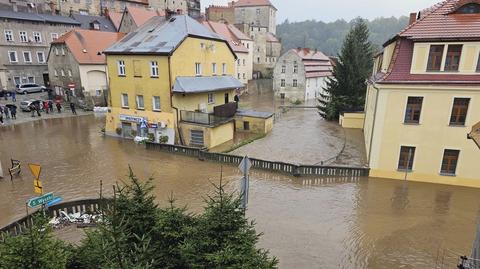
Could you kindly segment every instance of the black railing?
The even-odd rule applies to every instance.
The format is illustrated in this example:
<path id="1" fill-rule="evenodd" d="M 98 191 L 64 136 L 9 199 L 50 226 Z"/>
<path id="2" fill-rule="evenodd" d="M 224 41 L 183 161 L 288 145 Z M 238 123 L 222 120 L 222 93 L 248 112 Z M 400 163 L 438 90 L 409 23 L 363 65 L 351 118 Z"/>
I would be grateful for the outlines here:
<path id="1" fill-rule="evenodd" d="M 181 121 L 183 122 L 199 124 L 211 126 L 214 126 L 227 122 L 233 118 L 223 117 L 218 117 L 211 113 L 207 113 L 190 111 L 186 111 L 182 110 L 181 113 Z"/>

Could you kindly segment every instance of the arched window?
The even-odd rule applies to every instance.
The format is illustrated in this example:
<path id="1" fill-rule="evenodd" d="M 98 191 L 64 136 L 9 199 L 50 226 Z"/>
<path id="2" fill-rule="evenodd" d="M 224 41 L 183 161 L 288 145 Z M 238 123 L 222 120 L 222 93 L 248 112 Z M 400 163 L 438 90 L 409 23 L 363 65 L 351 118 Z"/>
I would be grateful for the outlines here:
<path id="1" fill-rule="evenodd" d="M 470 4 L 466 4 L 457 9 L 455 13 L 460 14 L 475 14 L 480 13 L 480 4 L 474 3 L 468 3 Z"/>

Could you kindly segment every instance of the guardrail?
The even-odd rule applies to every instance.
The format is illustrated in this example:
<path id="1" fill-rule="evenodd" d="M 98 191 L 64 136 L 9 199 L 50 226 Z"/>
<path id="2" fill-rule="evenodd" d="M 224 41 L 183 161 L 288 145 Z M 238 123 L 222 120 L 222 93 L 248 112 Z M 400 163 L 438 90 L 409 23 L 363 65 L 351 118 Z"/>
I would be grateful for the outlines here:
<path id="1" fill-rule="evenodd" d="M 48 207 L 46 211 L 49 217 L 56 217 L 60 216 L 60 210 L 68 213 L 87 213 L 100 212 L 101 207 L 102 203 L 108 208 L 109 204 L 107 199 L 86 199 L 82 200 L 77 200 L 61 203 Z M 22 233 L 29 228 L 32 224 L 32 214 L 40 209 L 36 209 L 30 214 L 5 226 L 0 229 L 0 240 L 3 241 L 7 235 L 17 235 Z"/>
<path id="2" fill-rule="evenodd" d="M 362 177 L 368 177 L 370 168 L 365 167 L 330 166 L 306 165 L 300 165 L 282 162 L 262 160 L 254 158 L 250 158 L 253 168 L 289 174 L 296 176 L 307 176 L 311 175 L 316 176 L 339 176 Z M 243 158 L 243 156 L 238 156 L 229 154 L 217 153 L 213 153 L 202 149 L 176 145 L 160 144 L 146 142 L 146 148 L 150 150 L 155 150 L 168 152 L 187 156 L 196 157 L 201 160 L 205 160 L 234 165 L 239 165 Z"/>

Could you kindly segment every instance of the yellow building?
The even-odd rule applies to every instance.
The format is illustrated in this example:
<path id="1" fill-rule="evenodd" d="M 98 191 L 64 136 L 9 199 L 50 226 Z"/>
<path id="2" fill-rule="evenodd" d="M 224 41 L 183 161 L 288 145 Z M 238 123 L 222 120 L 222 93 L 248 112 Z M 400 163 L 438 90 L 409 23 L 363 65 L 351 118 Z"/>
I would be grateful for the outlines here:
<path id="1" fill-rule="evenodd" d="M 389 178 L 476 187 L 480 187 L 480 151 L 467 136 L 474 124 L 480 121 L 480 23 L 480 1 L 447 0 L 418 15 L 412 14 L 409 26 L 385 44 L 383 52 L 376 57 L 374 73 L 369 83 L 365 108 L 366 114 L 364 127 L 367 155 L 372 177 Z"/>
<path id="2" fill-rule="evenodd" d="M 129 138 L 136 135 L 153 136 L 157 142 L 210 148 L 233 139 L 234 129 L 234 116 L 237 106 L 234 100 L 235 92 L 244 85 L 232 76 L 235 70 L 234 65 L 236 57 L 228 42 L 216 34 L 211 32 L 201 24 L 186 15 L 178 15 L 170 18 L 154 17 L 136 30 L 105 51 L 110 81 L 110 105 L 106 120 L 106 134 L 117 135 Z"/>

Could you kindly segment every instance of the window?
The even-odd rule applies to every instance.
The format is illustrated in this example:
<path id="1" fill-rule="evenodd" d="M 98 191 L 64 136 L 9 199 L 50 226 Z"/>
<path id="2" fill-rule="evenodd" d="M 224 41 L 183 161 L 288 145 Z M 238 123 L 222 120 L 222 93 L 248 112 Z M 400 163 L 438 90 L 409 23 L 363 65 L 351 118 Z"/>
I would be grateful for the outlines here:
<path id="1" fill-rule="evenodd" d="M 237 76 L 238 79 L 242 78 L 241 77 L 240 73 L 238 73 Z"/>
<path id="2" fill-rule="evenodd" d="M 37 52 L 37 59 L 39 63 L 45 63 L 45 55 L 43 51 L 41 52 Z"/>
<path id="3" fill-rule="evenodd" d="M 243 59 L 243 66 L 246 66 L 246 61 L 247 60 Z"/>
<path id="4" fill-rule="evenodd" d="M 444 152 L 440 173 L 446 175 L 455 175 L 459 156 L 460 152 L 461 151 L 457 150 L 446 149 Z"/>
<path id="5" fill-rule="evenodd" d="M 58 57 L 59 53 L 58 47 L 55 47 L 55 55 L 57 55 Z"/>
<path id="6" fill-rule="evenodd" d="M 404 122 L 407 123 L 419 123 L 422 107 L 423 101 L 423 97 L 408 97 L 406 109 Z"/>
<path id="7" fill-rule="evenodd" d="M 281 87 L 285 87 L 285 79 L 281 79 Z"/>
<path id="8" fill-rule="evenodd" d="M 297 79 L 293 79 L 293 87 L 297 87 L 298 86 L 298 82 Z"/>
<path id="9" fill-rule="evenodd" d="M 136 103 L 137 109 L 144 109 L 144 99 L 143 95 L 137 95 L 136 98 Z"/>
<path id="10" fill-rule="evenodd" d="M 226 63 L 223 63 L 222 66 L 222 74 L 225 75 L 226 75 L 227 71 L 227 68 Z"/>
<path id="11" fill-rule="evenodd" d="M 58 72 L 55 68 L 54 72 L 54 76 L 58 77 Z"/>
<path id="12" fill-rule="evenodd" d="M 61 69 L 60 72 L 62 77 L 65 77 L 65 74 L 64 69 Z"/>
<path id="13" fill-rule="evenodd" d="M 14 80 L 15 85 L 17 85 L 21 84 L 21 78 L 18 76 L 14 76 L 13 80 Z"/>
<path id="14" fill-rule="evenodd" d="M 256 9 L 256 15 L 260 15 L 260 9 Z"/>
<path id="15" fill-rule="evenodd" d="M 257 57 L 257 63 L 260 63 L 260 57 Z"/>
<path id="16" fill-rule="evenodd" d="M 237 65 L 240 66 L 241 64 L 241 60 L 239 58 L 237 61 Z"/>
<path id="17" fill-rule="evenodd" d="M 294 66 L 293 73 L 298 73 L 298 66 L 296 63 Z"/>
<path id="18" fill-rule="evenodd" d="M 448 48 L 445 62 L 445 66 L 444 70 L 447 71 L 458 71 L 460 60 L 463 45 L 449 45 Z"/>
<path id="19" fill-rule="evenodd" d="M 404 170 L 412 171 L 413 169 L 413 165 L 416 147 L 402 146 L 400 152 L 398 167 L 398 170 Z"/>
<path id="20" fill-rule="evenodd" d="M 129 106 L 128 98 L 128 94 L 122 93 L 121 96 L 121 102 L 122 108 L 128 108 Z"/>
<path id="21" fill-rule="evenodd" d="M 27 79 L 28 83 L 35 83 L 35 77 L 31 76 L 28 76 Z"/>
<path id="22" fill-rule="evenodd" d="M 428 60 L 427 71 L 440 71 L 441 67 L 442 60 L 444 48 L 444 45 L 432 45 L 430 48 L 429 56 Z"/>
<path id="23" fill-rule="evenodd" d="M 286 66 L 284 65 L 283 64 L 281 68 L 281 72 L 283 75 L 286 71 Z"/>
<path id="24" fill-rule="evenodd" d="M 27 51 L 24 51 L 23 54 L 24 62 L 29 63 L 33 62 L 32 61 L 31 56 L 31 52 Z"/>
<path id="25" fill-rule="evenodd" d="M 243 124 L 243 129 L 247 131 L 248 130 L 250 130 L 250 126 L 248 121 L 244 121 Z"/>
<path id="26" fill-rule="evenodd" d="M 61 54 L 64 55 L 65 55 L 65 48 L 63 47 L 61 47 Z"/>
<path id="27" fill-rule="evenodd" d="M 9 57 L 9 61 L 12 63 L 16 63 L 18 62 L 17 53 L 16 51 L 9 51 L 8 53 Z"/>
<path id="28" fill-rule="evenodd" d="M 14 40 L 13 34 L 12 30 L 5 30 L 4 32 L 5 36 L 5 40 L 8 42 L 13 42 Z"/>
<path id="29" fill-rule="evenodd" d="M 100 30 L 100 24 L 96 22 L 95 22 L 93 23 L 92 24 L 92 28 L 95 30 Z"/>
<path id="30" fill-rule="evenodd" d="M 124 76 L 126 75 L 125 62 L 123 60 L 119 60 L 117 63 L 117 66 L 118 76 Z"/>
<path id="31" fill-rule="evenodd" d="M 202 146 L 204 145 L 204 132 L 201 130 L 190 130 L 190 143 L 191 145 Z"/>
<path id="32" fill-rule="evenodd" d="M 478 57 L 476 71 L 479 72 L 480 72 L 480 53 Z"/>
<path id="33" fill-rule="evenodd" d="M 28 42 L 28 38 L 27 33 L 28 32 L 22 31 L 19 32 L 20 38 L 20 42 L 24 43 Z"/>
<path id="34" fill-rule="evenodd" d="M 471 98 L 454 98 L 454 100 L 450 121 L 450 125 L 462 126 L 465 125 L 470 99 Z"/>
<path id="35" fill-rule="evenodd" d="M 72 77 L 72 71 L 70 70 L 67 71 L 69 77 Z"/>
<path id="36" fill-rule="evenodd" d="M 208 93 L 208 98 L 207 96 L 208 100 L 207 99 L 208 103 L 209 104 L 214 104 L 215 102 L 215 98 L 214 93 Z"/>
<path id="37" fill-rule="evenodd" d="M 197 76 L 201 76 L 202 72 L 201 65 L 201 63 L 195 63 L 195 73 Z"/>
<path id="38" fill-rule="evenodd" d="M 480 5 L 476 3 L 468 3 L 470 4 L 466 4 L 458 9 L 457 10 L 455 13 L 464 14 L 473 14 L 480 13 Z"/>
<path id="39" fill-rule="evenodd" d="M 150 64 L 151 73 L 151 77 L 159 77 L 159 75 L 158 62 L 156 61 L 151 61 Z"/>
<path id="40" fill-rule="evenodd" d="M 160 111 L 161 109 L 160 97 L 158 96 L 153 96 L 152 99 L 153 111 Z"/>
<path id="41" fill-rule="evenodd" d="M 247 74 L 243 73 L 243 79 L 246 79 L 246 75 Z"/>
<path id="42" fill-rule="evenodd" d="M 212 74 L 215 75 L 216 75 L 217 72 L 216 63 L 212 63 Z"/>
<path id="43" fill-rule="evenodd" d="M 53 41 L 57 39 L 58 39 L 58 33 L 51 33 L 51 40 Z"/>
<path id="44" fill-rule="evenodd" d="M 33 37 L 35 42 L 37 43 L 41 43 L 42 41 L 41 33 L 39 32 L 33 32 Z"/>

